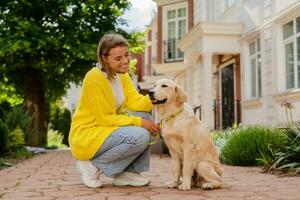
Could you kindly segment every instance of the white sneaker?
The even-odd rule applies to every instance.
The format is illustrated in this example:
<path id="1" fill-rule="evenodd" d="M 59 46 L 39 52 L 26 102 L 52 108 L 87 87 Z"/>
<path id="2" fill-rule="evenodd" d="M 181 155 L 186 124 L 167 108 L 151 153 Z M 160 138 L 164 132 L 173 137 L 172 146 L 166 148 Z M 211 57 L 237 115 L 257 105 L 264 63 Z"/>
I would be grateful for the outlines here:
<path id="1" fill-rule="evenodd" d="M 114 178 L 113 185 L 120 186 L 127 186 L 125 185 L 134 186 L 144 186 L 149 184 L 151 179 L 143 177 L 142 175 L 138 173 L 128 172 L 124 172 L 119 174 Z"/>
<path id="2" fill-rule="evenodd" d="M 103 185 L 100 181 L 99 178 L 100 174 L 100 170 L 99 170 L 94 166 L 93 165 L 90 161 L 76 161 L 76 164 L 79 171 L 81 175 L 81 180 L 82 178 L 83 183 L 89 187 L 94 188 L 100 187 Z"/>

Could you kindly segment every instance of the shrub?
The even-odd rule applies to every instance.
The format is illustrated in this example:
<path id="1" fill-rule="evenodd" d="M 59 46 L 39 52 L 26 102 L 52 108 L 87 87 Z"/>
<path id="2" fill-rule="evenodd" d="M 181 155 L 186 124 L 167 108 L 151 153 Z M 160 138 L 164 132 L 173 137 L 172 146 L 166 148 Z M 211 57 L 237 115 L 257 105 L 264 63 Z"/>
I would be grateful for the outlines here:
<path id="1" fill-rule="evenodd" d="M 0 119 L 0 155 L 3 155 L 4 154 L 8 144 L 8 137 L 9 131 L 6 124 Z"/>
<path id="2" fill-rule="evenodd" d="M 8 137 L 8 141 L 7 148 L 9 152 L 13 152 L 19 149 L 24 146 L 25 143 L 24 138 L 24 134 L 22 130 L 18 127 L 13 130 L 13 131 L 9 133 Z"/>
<path id="3" fill-rule="evenodd" d="M 71 121 L 71 114 L 69 110 L 65 108 L 62 108 L 56 105 L 53 105 L 51 109 L 50 116 L 50 121 L 51 125 L 50 127 L 54 130 L 58 131 L 59 133 L 63 135 L 63 138 L 62 143 L 68 146 L 69 146 L 68 139 Z"/>
<path id="4" fill-rule="evenodd" d="M 217 151 L 220 156 L 221 152 L 221 151 L 231 136 L 237 132 L 238 131 L 238 127 L 234 127 L 227 129 L 224 131 L 214 131 L 210 134 L 212 134 L 212 138 L 217 150 Z"/>
<path id="5" fill-rule="evenodd" d="M 0 105 L 0 119 L 4 120 L 4 117 L 7 112 L 11 111 L 12 108 L 11 107 L 9 103 L 5 101 L 6 102 L 1 102 Z"/>
<path id="6" fill-rule="evenodd" d="M 12 154 L 14 158 L 19 159 L 24 159 L 29 158 L 33 156 L 33 153 L 30 152 L 26 150 L 27 149 L 23 146 L 19 148 L 15 150 L 16 151 L 11 154 L 11 156 Z"/>
<path id="7" fill-rule="evenodd" d="M 261 164 L 259 160 L 263 158 L 266 159 L 271 159 L 273 155 L 273 152 L 277 152 L 281 148 L 283 147 L 286 142 L 286 138 L 284 134 L 278 130 L 270 128 L 259 126 L 255 126 L 251 127 L 242 128 L 238 129 L 235 134 L 232 135 L 221 151 L 221 159 L 226 163 L 231 165 L 248 166 Z"/>
<path id="8" fill-rule="evenodd" d="M 9 132 L 11 132 L 19 126 L 22 131 L 24 135 L 25 142 L 26 142 L 30 141 L 31 133 L 30 124 L 31 126 L 31 120 L 29 116 L 27 111 L 21 106 L 14 106 L 11 111 L 4 114 L 4 117 L 5 123 L 7 126 L 9 130 Z"/>
<path id="9" fill-rule="evenodd" d="M 63 148 L 67 146 L 62 143 L 63 139 L 63 135 L 62 135 L 57 131 L 50 129 L 49 131 L 48 129 L 47 138 L 47 148 L 55 149 L 56 148 Z"/>

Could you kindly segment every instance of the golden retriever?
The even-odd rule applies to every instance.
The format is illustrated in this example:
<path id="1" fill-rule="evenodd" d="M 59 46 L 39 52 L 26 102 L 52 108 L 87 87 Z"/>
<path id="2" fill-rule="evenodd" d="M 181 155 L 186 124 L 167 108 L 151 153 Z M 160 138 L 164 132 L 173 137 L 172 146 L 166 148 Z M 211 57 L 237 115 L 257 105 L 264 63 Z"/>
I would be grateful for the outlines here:
<path id="1" fill-rule="evenodd" d="M 169 150 L 172 162 L 172 173 L 171 180 L 165 183 L 165 186 L 170 188 L 177 187 L 181 190 L 190 190 L 192 186 L 201 187 L 204 189 L 213 189 L 222 187 L 222 182 L 221 177 L 223 172 L 219 161 L 218 154 L 212 140 L 209 129 L 195 116 L 191 107 L 186 102 L 185 104 L 187 98 L 182 88 L 173 81 L 168 79 L 161 79 L 156 82 L 153 89 L 149 93 L 151 100 L 156 106 L 158 115 L 161 121 L 162 135 Z"/>

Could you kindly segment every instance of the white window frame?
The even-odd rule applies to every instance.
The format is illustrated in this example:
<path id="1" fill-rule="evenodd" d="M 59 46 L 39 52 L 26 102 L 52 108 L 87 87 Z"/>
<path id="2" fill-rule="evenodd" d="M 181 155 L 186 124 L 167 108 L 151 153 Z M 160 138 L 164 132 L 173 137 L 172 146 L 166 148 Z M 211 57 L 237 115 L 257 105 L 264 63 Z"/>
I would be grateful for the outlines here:
<path id="1" fill-rule="evenodd" d="M 164 12 L 164 23 L 163 30 L 165 30 L 163 36 L 164 36 L 163 41 L 168 41 L 170 40 L 168 34 L 169 30 L 168 27 L 168 23 L 174 21 L 175 23 L 175 41 L 178 40 L 179 40 L 179 21 L 181 20 L 185 20 L 185 32 L 182 36 L 188 32 L 188 14 L 189 16 L 188 10 L 188 6 L 187 2 L 181 2 L 183 3 L 174 4 L 169 6 L 165 6 L 164 9 L 163 14 Z M 183 55 L 180 57 L 179 55 L 177 43 L 175 45 L 175 58 L 169 58 L 171 59 L 165 58 L 164 50 L 163 52 L 163 56 L 165 61 L 169 62 L 183 60 Z M 175 18 L 173 19 L 167 19 L 168 11 L 177 10 L 175 12 Z M 178 17 L 178 10 L 184 8 L 185 8 L 186 12 L 186 15 L 183 17 Z M 165 44 L 164 43 L 163 48 L 165 48 Z"/>
<path id="2" fill-rule="evenodd" d="M 233 6 L 236 2 L 236 0 L 225 0 L 225 5 L 227 9 Z"/>
<path id="3" fill-rule="evenodd" d="M 250 88 L 250 97 L 253 99 L 257 98 L 261 98 L 262 94 L 262 72 L 261 74 L 262 68 L 262 62 L 260 61 L 260 75 L 258 70 L 259 62 L 258 58 L 259 56 L 261 61 L 262 57 L 261 52 L 261 43 L 260 37 L 256 37 L 255 39 L 250 41 L 248 45 L 249 51 L 249 65 L 250 71 L 249 69 L 250 80 L 249 84 Z M 254 84 L 252 80 L 252 60 L 254 60 L 255 64 L 255 94 L 252 93 L 254 85 L 253 87 L 253 83 Z M 254 48 L 255 50 L 253 54 L 251 54 L 250 50 L 250 46 L 253 42 L 254 44 Z M 260 42 L 258 42 L 259 40 Z"/>
<path id="4" fill-rule="evenodd" d="M 296 19 L 300 18 L 300 16 L 297 16 L 283 24 L 282 27 L 282 32 L 283 50 L 284 65 L 285 75 L 284 79 L 285 81 L 285 90 L 289 90 L 298 89 L 300 88 L 300 80 L 298 83 L 298 74 L 300 70 L 300 68 L 298 71 L 297 68 L 298 68 L 297 63 L 300 62 L 300 60 L 298 60 L 297 53 L 297 38 L 300 38 L 300 30 L 297 34 L 297 28 Z M 286 68 L 287 70 L 286 61 L 286 56 L 285 51 L 286 45 L 293 43 L 293 60 L 294 64 L 293 68 L 294 80 L 293 87 L 288 88 L 287 81 L 287 73 Z M 283 30 L 284 32 L 283 26 L 291 22 L 292 22 L 293 22 L 293 33 L 290 37 L 286 38 L 283 37 Z"/>

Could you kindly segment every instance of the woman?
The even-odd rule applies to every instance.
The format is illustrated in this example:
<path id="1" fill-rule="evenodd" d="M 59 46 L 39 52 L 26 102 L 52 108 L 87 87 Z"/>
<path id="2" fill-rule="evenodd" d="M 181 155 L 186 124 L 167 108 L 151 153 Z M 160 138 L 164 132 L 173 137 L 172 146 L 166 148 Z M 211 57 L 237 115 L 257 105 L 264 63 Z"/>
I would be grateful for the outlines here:
<path id="1" fill-rule="evenodd" d="M 159 131 L 159 126 L 151 120 L 151 116 L 147 113 L 153 108 L 149 96 L 144 96 L 138 93 L 133 84 L 128 74 L 128 66 L 131 58 L 128 49 L 128 43 L 121 35 L 111 33 L 103 36 L 98 45 L 97 55 L 98 57 L 98 66 L 91 69 L 84 77 L 79 104 L 73 116 L 72 121 L 69 139 L 72 154 L 77 161 L 76 163 L 81 175 L 82 181 L 89 187 L 101 187 L 102 183 L 99 177 L 100 172 L 109 177 L 114 177 L 113 185 L 120 185 L 142 186 L 150 183 L 150 179 L 142 176 L 140 173 L 149 169 L 150 152 L 148 143 L 150 138 L 149 133 L 154 133 Z M 132 116 L 125 111 L 135 111 Z"/>

